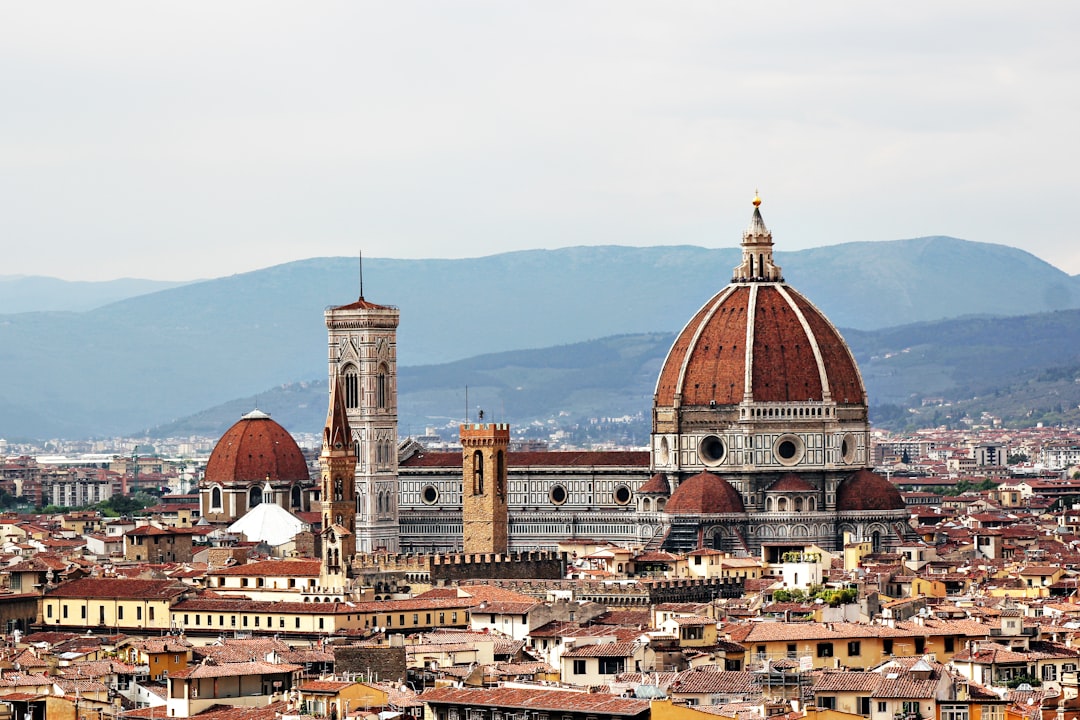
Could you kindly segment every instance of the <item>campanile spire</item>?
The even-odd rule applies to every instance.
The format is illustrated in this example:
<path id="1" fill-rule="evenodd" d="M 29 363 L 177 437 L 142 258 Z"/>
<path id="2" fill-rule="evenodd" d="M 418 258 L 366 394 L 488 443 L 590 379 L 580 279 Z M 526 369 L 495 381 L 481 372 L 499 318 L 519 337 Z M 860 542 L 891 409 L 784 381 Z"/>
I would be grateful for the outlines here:
<path id="1" fill-rule="evenodd" d="M 756 192 L 753 201 L 754 209 L 750 225 L 744 232 L 741 245 L 743 254 L 741 264 L 733 269 L 733 281 L 739 282 L 754 281 L 779 282 L 783 280 L 780 266 L 774 265 L 772 235 L 765 225 L 760 210 L 761 200 Z"/>

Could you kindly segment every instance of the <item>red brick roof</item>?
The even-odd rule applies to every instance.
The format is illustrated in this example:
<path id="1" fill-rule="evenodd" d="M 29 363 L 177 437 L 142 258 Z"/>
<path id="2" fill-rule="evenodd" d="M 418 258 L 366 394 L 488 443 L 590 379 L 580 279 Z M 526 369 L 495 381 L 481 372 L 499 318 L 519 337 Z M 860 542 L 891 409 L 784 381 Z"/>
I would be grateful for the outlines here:
<path id="1" fill-rule="evenodd" d="M 171 580 L 116 579 L 86 577 L 66 582 L 45 592 L 47 597 L 87 599 L 115 598 L 136 599 L 166 599 L 191 591 L 188 587 L 177 584 Z"/>
<path id="2" fill-rule="evenodd" d="M 209 576 L 243 576 L 252 577 L 259 576 L 266 577 L 270 576 L 281 577 L 304 577 L 319 576 L 321 569 L 321 561 L 305 559 L 286 559 L 282 560 L 266 560 L 216 569 L 208 572 Z"/>
<path id="3" fill-rule="evenodd" d="M 862 469 L 847 477 L 837 488 L 836 503 L 837 510 L 841 512 L 850 511 L 883 510 L 905 509 L 906 505 L 898 489 L 882 477 L 869 470 Z"/>
<path id="4" fill-rule="evenodd" d="M 707 471 L 693 476 L 680 484 L 672 495 L 665 508 L 665 512 L 673 514 L 745 513 L 745 508 L 740 495 L 729 483 Z"/>
<path id="5" fill-rule="evenodd" d="M 581 693 L 558 690 L 538 689 L 499 688 L 479 689 L 439 688 L 424 692 L 419 698 L 427 703 L 531 709 L 561 712 L 585 712 L 596 714 L 635 716 L 647 714 L 650 706 L 649 701 L 624 698 L 608 694 L 596 693 Z"/>
<path id="6" fill-rule="evenodd" d="M 787 473 L 766 490 L 769 492 L 810 492 L 817 490 L 805 480 L 793 473 Z"/>
<path id="7" fill-rule="evenodd" d="M 634 654 L 635 646 L 633 642 L 605 642 L 576 646 L 563 651 L 563 657 L 575 658 L 582 657 L 629 657 Z"/>
<path id="8" fill-rule="evenodd" d="M 670 494 L 670 486 L 666 476 L 662 473 L 656 473 L 644 484 L 638 488 L 638 494 L 661 494 L 665 495 Z"/>
<path id="9" fill-rule="evenodd" d="M 270 663 L 263 661 L 255 660 L 247 662 L 231 662 L 219 664 L 205 663 L 170 672 L 172 678 L 207 678 L 252 675 L 265 675 L 295 672 L 304 668 L 299 665 Z"/>
<path id="10" fill-rule="evenodd" d="M 173 611 L 212 612 L 279 612 L 303 614 L 320 614 L 324 615 L 341 614 L 404 612 L 428 609 L 468 609 L 476 602 L 470 598 L 420 600 L 416 599 L 363 602 L 334 602 L 324 603 L 302 602 L 258 601 L 228 598 L 210 599 L 193 598 L 184 600 L 173 606 Z"/>
<path id="11" fill-rule="evenodd" d="M 309 475 L 306 461 L 294 439 L 282 426 L 263 413 L 250 413 L 226 431 L 215 447 L 207 463 L 204 475 L 207 482 L 258 482 L 268 478 L 272 481 L 308 481 Z"/>
<path id="12" fill-rule="evenodd" d="M 714 401 L 722 405 L 735 405 L 743 400 L 747 344 L 752 343 L 752 388 L 754 400 L 760 402 L 794 402 L 819 401 L 825 399 L 820 375 L 823 368 L 828 380 L 832 398 L 841 403 L 865 404 L 865 393 L 858 370 L 843 338 L 818 309 L 793 289 L 771 284 L 758 285 L 753 324 L 749 323 L 751 287 L 733 283 L 708 301 L 687 324 L 677 338 L 661 370 L 656 389 L 657 405 L 674 406 L 676 395 L 680 395 L 682 406 L 705 406 Z M 788 295 L 806 322 L 806 328 L 783 293 Z M 815 342 L 821 356 L 821 369 L 814 351 Z"/>
<path id="13" fill-rule="evenodd" d="M 352 303 L 332 308 L 334 310 L 351 310 L 355 309 L 362 310 L 389 310 L 396 309 L 391 306 L 381 305 L 367 301 L 362 295 L 357 300 Z"/>

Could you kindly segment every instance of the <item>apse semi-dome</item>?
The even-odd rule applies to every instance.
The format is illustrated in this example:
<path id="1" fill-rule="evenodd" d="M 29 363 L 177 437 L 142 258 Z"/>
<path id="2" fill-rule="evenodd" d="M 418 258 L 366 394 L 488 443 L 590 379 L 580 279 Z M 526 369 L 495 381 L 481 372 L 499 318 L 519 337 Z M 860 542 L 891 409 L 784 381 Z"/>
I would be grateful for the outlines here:
<path id="1" fill-rule="evenodd" d="M 816 488 L 804 479 L 792 473 L 788 473 L 783 476 L 775 483 L 768 488 L 768 492 L 817 492 Z"/>
<path id="2" fill-rule="evenodd" d="M 836 489 L 836 508 L 838 512 L 853 511 L 870 511 L 903 510 L 906 505 L 899 490 L 886 479 L 867 469 L 862 469 L 845 478 Z"/>
<path id="3" fill-rule="evenodd" d="M 741 496 L 730 483 L 709 472 L 703 472 L 689 478 L 680 484 L 668 501 L 665 508 L 666 513 L 675 515 L 684 514 L 702 514 L 744 513 L 745 509 Z"/>
<path id="4" fill-rule="evenodd" d="M 224 433 L 211 454 L 206 467 L 205 474 L 206 481 L 226 483 L 230 482 L 281 481 L 291 482 L 309 480 L 309 473 L 305 458 L 292 436 L 266 413 L 255 410 L 244 416 Z"/>

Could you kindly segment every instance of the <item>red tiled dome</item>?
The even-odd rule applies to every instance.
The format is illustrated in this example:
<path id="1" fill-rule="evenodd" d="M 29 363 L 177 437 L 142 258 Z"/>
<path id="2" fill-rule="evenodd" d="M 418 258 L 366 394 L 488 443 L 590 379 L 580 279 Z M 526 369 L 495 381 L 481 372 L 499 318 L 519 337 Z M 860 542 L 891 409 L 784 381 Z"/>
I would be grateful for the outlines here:
<path id="1" fill-rule="evenodd" d="M 666 477 L 663 473 L 656 473 L 636 491 L 640 494 L 659 494 L 666 495 L 670 494 L 670 486 Z"/>
<path id="2" fill-rule="evenodd" d="M 766 490 L 769 492 L 814 492 L 818 490 L 805 480 L 793 473 L 787 473 Z"/>
<path id="3" fill-rule="evenodd" d="M 727 405 L 742 403 L 746 389 L 747 345 L 751 346 L 750 392 L 756 402 L 790 402 L 823 401 L 827 387 L 833 401 L 844 404 L 865 404 L 865 393 L 860 374 L 843 338 L 819 310 L 802 295 L 780 282 L 770 283 L 732 283 L 703 306 L 679 334 L 663 365 L 656 387 L 656 403 L 661 406 L 673 406 L 679 394 L 682 406 Z"/>
<path id="4" fill-rule="evenodd" d="M 261 481 L 268 478 L 272 481 L 305 481 L 309 479 L 307 464 L 301 451 L 292 436 L 267 414 L 256 410 L 248 414 L 226 431 L 215 447 L 208 461 L 205 472 L 205 479 L 210 482 L 244 482 Z"/>
<path id="5" fill-rule="evenodd" d="M 709 472 L 703 472 L 689 478 L 679 485 L 664 508 L 665 512 L 672 514 L 744 513 L 745 509 L 741 496 L 728 482 Z"/>
<path id="6" fill-rule="evenodd" d="M 841 482 L 837 489 L 836 506 L 838 512 L 851 511 L 871 511 L 905 509 L 906 506 L 899 490 L 884 478 L 869 470 L 864 469 L 856 472 Z"/>

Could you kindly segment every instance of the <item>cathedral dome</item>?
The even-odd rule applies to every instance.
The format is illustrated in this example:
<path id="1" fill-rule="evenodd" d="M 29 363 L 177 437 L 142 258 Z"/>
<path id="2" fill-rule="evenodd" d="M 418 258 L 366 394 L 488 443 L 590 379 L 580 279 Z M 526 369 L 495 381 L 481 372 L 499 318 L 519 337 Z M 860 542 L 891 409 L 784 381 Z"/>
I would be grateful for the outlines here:
<path id="1" fill-rule="evenodd" d="M 799 293 L 786 285 L 772 255 L 772 236 L 763 223 L 757 198 L 750 227 L 742 235 L 743 262 L 734 270 L 732 282 L 706 303 L 690 320 L 677 337 L 663 365 L 657 382 L 655 404 L 660 407 L 731 406 L 748 401 L 759 403 L 809 402 L 866 405 L 866 395 L 859 371 L 845 341 L 820 310 Z"/>
<path id="2" fill-rule="evenodd" d="M 703 472 L 686 479 L 673 493 L 664 510 L 670 514 L 699 514 L 744 513 L 745 509 L 741 496 L 728 482 L 710 472 Z"/>
<path id="3" fill-rule="evenodd" d="M 900 492 L 893 484 L 870 470 L 862 469 L 849 476 L 836 488 L 836 508 L 838 512 L 851 511 L 870 511 L 899 510 L 907 508 Z"/>
<path id="4" fill-rule="evenodd" d="M 248 483 L 256 481 L 287 482 L 308 481 L 309 473 L 306 461 L 298 445 L 289 433 L 266 413 L 256 410 L 245 415 L 223 434 L 211 454 L 205 470 L 205 480 L 209 482 L 228 482 Z"/>
<path id="5" fill-rule="evenodd" d="M 662 406 L 687 406 L 736 405 L 748 399 L 757 402 L 831 402 L 865 405 L 865 392 L 859 372 L 843 338 L 819 310 L 803 296 L 783 283 L 733 283 L 705 304 L 679 334 L 664 363 L 656 388 L 656 403 Z"/>

